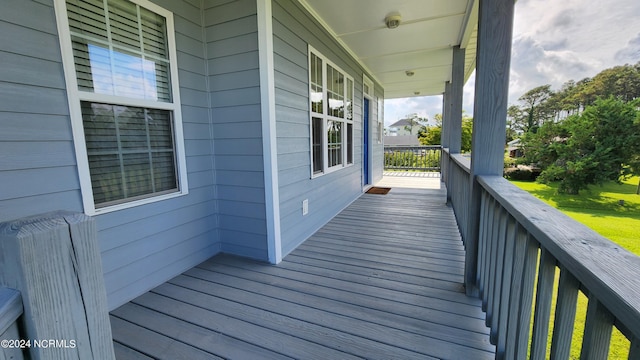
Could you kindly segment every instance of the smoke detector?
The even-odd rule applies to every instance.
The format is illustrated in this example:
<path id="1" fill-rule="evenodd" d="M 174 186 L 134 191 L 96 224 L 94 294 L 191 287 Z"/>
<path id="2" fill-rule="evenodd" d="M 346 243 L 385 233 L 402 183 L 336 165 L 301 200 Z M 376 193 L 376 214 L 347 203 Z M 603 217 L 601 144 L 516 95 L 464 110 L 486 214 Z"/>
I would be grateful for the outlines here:
<path id="1" fill-rule="evenodd" d="M 401 15 L 397 13 L 393 13 L 386 16 L 385 21 L 386 26 L 390 29 L 394 29 L 398 27 L 400 25 L 401 21 Z"/>

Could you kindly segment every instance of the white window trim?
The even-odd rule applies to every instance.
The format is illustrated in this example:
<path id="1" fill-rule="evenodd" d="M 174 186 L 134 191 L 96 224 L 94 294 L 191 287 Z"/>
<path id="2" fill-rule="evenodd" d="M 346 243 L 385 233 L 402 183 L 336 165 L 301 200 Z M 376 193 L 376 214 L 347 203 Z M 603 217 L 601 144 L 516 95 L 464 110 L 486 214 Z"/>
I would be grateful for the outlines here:
<path id="1" fill-rule="evenodd" d="M 125 209 L 181 196 L 188 194 L 188 184 L 179 86 L 174 22 L 173 13 L 147 0 L 127 0 L 166 18 L 172 98 L 172 103 L 157 102 L 152 100 L 134 99 L 126 97 L 85 92 L 78 90 L 71 38 L 65 0 L 55 0 L 54 4 L 63 63 L 75 150 L 84 211 L 88 215 L 97 215 Z M 176 192 L 126 202 L 100 208 L 96 208 L 94 201 L 81 109 L 81 101 L 86 101 L 169 110 L 172 112 L 174 131 L 174 141 L 178 187 Z"/>
<path id="2" fill-rule="evenodd" d="M 325 175 L 353 166 L 355 162 L 355 111 L 354 107 L 355 101 L 355 81 L 349 74 L 310 45 L 308 45 L 308 63 L 310 67 L 311 53 L 322 60 L 323 71 L 322 72 L 323 94 L 323 113 L 319 114 L 312 111 L 311 88 L 311 72 L 309 67 L 308 71 L 309 95 L 309 122 L 310 126 L 309 130 L 310 158 L 310 170 L 312 179 Z M 345 118 L 340 118 L 328 115 L 328 109 L 325 108 L 328 103 L 327 84 L 327 64 L 339 72 L 345 77 L 345 101 L 347 96 L 346 86 L 347 80 L 350 80 L 352 85 L 352 120 L 346 119 L 346 109 L 345 112 Z M 338 121 L 343 123 L 342 135 L 342 163 L 331 167 L 328 166 L 328 146 L 327 123 L 330 120 Z M 322 118 L 322 147 L 323 157 L 322 172 L 314 173 L 313 168 L 313 118 Z M 348 154 L 347 123 L 352 125 L 352 139 L 351 143 L 352 157 L 352 162 L 347 164 Z"/>

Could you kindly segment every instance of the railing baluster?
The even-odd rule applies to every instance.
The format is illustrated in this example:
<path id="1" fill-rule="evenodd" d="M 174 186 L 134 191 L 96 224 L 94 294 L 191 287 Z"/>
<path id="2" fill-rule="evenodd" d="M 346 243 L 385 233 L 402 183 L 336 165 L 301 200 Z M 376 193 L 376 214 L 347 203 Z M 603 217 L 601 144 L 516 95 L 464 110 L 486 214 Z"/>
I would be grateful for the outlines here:
<path id="1" fill-rule="evenodd" d="M 494 255 L 489 257 L 489 275 L 488 280 L 489 284 L 488 286 L 486 325 L 491 327 L 493 316 L 493 310 L 492 305 L 495 300 L 494 296 L 496 272 L 497 270 L 497 257 L 493 254 L 497 254 L 498 248 L 498 242 L 497 235 L 499 230 L 498 226 L 500 210 L 500 206 L 498 202 L 494 201 L 491 211 L 490 218 L 491 223 L 490 242 L 491 243 L 490 254 Z"/>
<path id="2" fill-rule="evenodd" d="M 507 214 L 507 223 L 504 241 L 505 245 L 504 256 L 504 263 L 502 275 L 502 288 L 501 295 L 499 299 L 499 320 L 498 325 L 497 354 L 497 358 L 504 358 L 503 354 L 505 354 L 507 334 L 507 325 L 510 307 L 510 293 L 512 284 L 514 255 L 514 251 L 516 236 L 516 229 L 517 225 L 514 218 Z"/>
<path id="3" fill-rule="evenodd" d="M 539 245 L 535 239 L 529 233 L 528 236 L 525 257 L 525 261 L 522 290 L 518 321 L 516 352 L 515 359 L 526 359 L 528 350 L 528 344 L 530 331 L 531 311 L 533 299 L 533 292 L 536 273 L 536 268 L 538 260 L 538 251 Z"/>
<path id="4" fill-rule="evenodd" d="M 486 325 L 489 326 L 491 314 L 488 308 L 489 296 L 492 290 L 490 280 L 492 276 L 492 256 L 491 256 L 494 242 L 493 231 L 495 215 L 496 200 L 492 198 L 490 202 L 487 214 L 487 235 L 486 237 L 487 241 L 486 245 L 489 256 L 487 256 L 484 266 L 485 268 L 484 272 L 485 276 L 483 280 L 484 284 L 484 292 L 482 295 L 482 308 L 486 313 Z"/>
<path id="5" fill-rule="evenodd" d="M 486 261 L 487 249 L 486 251 L 487 237 L 487 227 L 486 216 L 488 208 L 490 202 L 490 198 L 485 190 L 481 195 L 481 206 L 480 213 L 481 211 L 480 220 L 481 218 L 479 234 L 478 255 L 479 260 L 477 266 L 476 282 L 478 286 L 481 295 L 484 292 L 483 279 L 486 275 L 484 272 L 484 265 Z"/>
<path id="6" fill-rule="evenodd" d="M 519 329 L 521 295 L 525 288 L 523 278 L 525 270 L 526 257 L 526 253 L 528 242 L 528 237 L 525 229 L 520 224 L 516 223 L 514 240 L 512 276 L 510 289 L 509 312 L 506 334 L 507 338 L 506 342 L 504 359 L 515 359 L 516 355 L 517 337 Z"/>
<path id="7" fill-rule="evenodd" d="M 613 317 L 609 311 L 590 293 L 589 298 L 586 317 L 583 341 L 580 358 L 589 360 L 604 359 L 608 358 L 609 347 L 613 325 Z"/>
<path id="8" fill-rule="evenodd" d="M 540 265 L 538 273 L 538 279 L 534 320 L 533 329 L 533 336 L 531 348 L 531 359 L 545 359 L 546 353 L 546 346 L 548 339 L 549 323 L 555 273 L 556 265 L 556 260 L 546 249 L 542 248 L 540 258 Z"/>
<path id="9" fill-rule="evenodd" d="M 499 206 L 497 226 L 498 225 L 496 233 L 497 251 L 494 255 L 496 264 L 496 269 L 494 282 L 492 310 L 493 315 L 491 324 L 490 339 L 493 344 L 497 344 L 498 334 L 498 326 L 500 319 L 500 308 L 502 289 L 502 281 L 504 273 L 504 260 L 507 225 L 507 219 L 508 215 L 503 207 Z"/>
<path id="10" fill-rule="evenodd" d="M 561 267 L 554 324 L 553 334 L 551 348 L 551 359 L 568 359 L 570 354 L 572 336 L 574 327 L 577 304 L 577 300 L 579 289 L 579 282 L 574 276 L 563 267 Z"/>

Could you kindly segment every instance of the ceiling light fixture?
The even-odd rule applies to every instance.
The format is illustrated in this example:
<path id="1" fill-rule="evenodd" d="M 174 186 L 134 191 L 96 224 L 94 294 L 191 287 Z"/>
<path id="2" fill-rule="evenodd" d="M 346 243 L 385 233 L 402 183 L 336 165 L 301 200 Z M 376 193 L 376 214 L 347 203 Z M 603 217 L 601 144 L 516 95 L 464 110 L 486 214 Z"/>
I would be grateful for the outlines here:
<path id="1" fill-rule="evenodd" d="M 415 74 L 414 71 L 410 70 L 406 70 L 408 71 L 405 71 L 406 76 L 410 77 L 414 75 Z"/>
<path id="2" fill-rule="evenodd" d="M 398 13 L 391 13 L 385 17 L 385 23 L 388 29 L 394 29 L 396 28 L 400 25 L 401 21 L 401 15 Z"/>
<path id="3" fill-rule="evenodd" d="M 415 90 L 414 95 L 420 95 L 420 91 L 416 91 Z"/>

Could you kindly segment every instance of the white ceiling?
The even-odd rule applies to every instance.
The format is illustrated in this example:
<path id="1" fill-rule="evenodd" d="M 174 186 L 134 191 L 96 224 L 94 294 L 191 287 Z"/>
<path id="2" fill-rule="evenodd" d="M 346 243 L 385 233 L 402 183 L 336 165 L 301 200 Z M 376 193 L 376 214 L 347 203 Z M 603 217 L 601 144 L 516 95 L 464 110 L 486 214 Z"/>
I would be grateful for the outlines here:
<path id="1" fill-rule="evenodd" d="M 477 3 L 473 0 L 299 0 L 327 29 L 340 42 L 348 49 L 385 89 L 385 99 L 443 94 L 446 81 L 451 81 L 452 47 L 459 45 L 466 49 L 465 72 L 465 80 L 470 76 L 475 66 L 475 54 L 477 27 Z M 395 29 L 387 29 L 385 25 L 385 16 L 398 12 L 402 19 L 399 27 Z M 408 70 L 415 72 L 411 78 L 405 74 Z"/>

